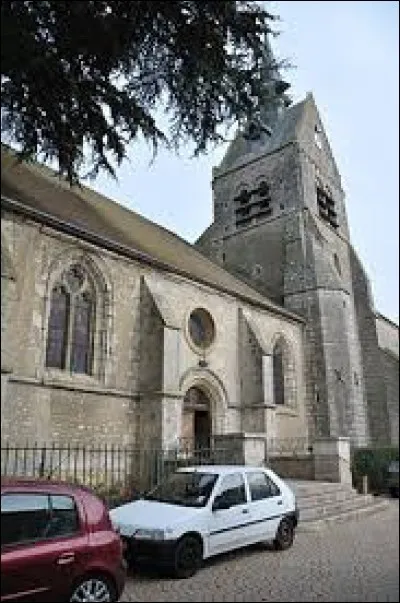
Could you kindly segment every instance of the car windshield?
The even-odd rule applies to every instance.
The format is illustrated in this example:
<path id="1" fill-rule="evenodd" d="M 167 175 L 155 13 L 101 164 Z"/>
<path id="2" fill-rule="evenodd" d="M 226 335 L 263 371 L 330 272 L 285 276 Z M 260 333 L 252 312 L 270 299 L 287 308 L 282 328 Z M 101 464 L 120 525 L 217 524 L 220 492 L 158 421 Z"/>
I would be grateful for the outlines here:
<path id="1" fill-rule="evenodd" d="M 208 501 L 215 483 L 219 474 L 194 471 L 188 472 L 176 472 L 147 493 L 144 497 L 147 500 L 151 500 L 173 504 L 184 506 L 197 507 L 202 507 L 206 505 Z"/>

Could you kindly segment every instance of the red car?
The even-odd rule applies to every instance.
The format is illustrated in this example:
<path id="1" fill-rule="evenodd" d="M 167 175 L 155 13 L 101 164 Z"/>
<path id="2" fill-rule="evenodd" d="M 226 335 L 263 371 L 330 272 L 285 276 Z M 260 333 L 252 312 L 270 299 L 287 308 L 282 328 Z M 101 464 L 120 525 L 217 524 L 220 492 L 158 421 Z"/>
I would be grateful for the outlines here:
<path id="1" fill-rule="evenodd" d="M 80 602 L 88 601 L 103 602 L 117 602 L 124 588 L 125 576 L 125 564 L 123 560 L 121 539 L 112 526 L 107 508 L 103 502 L 88 489 L 79 486 L 56 482 L 36 480 L 1 480 L 1 601 Z"/>

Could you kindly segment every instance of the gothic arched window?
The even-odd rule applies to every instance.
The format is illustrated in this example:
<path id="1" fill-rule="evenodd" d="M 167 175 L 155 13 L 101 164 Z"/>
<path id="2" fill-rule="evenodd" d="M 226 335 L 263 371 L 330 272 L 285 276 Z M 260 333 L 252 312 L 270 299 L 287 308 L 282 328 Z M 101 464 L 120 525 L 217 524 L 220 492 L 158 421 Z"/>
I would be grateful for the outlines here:
<path id="1" fill-rule="evenodd" d="M 67 370 L 75 373 L 92 374 L 94 325 L 95 317 L 95 296 L 94 289 L 90 280 L 84 269 L 78 264 L 73 264 L 63 273 L 52 289 L 48 325 L 46 357 L 46 366 Z"/>
<path id="2" fill-rule="evenodd" d="M 273 375 L 274 397 L 274 403 L 281 405 L 285 403 L 285 394 L 284 371 L 284 362 L 282 344 L 278 341 L 275 345 L 273 351 Z"/>
<path id="3" fill-rule="evenodd" d="M 283 405 L 292 407 L 296 407 L 296 382 L 294 358 L 292 351 L 287 341 L 283 336 L 279 336 L 273 348 L 273 381 L 274 403 L 277 405 Z"/>

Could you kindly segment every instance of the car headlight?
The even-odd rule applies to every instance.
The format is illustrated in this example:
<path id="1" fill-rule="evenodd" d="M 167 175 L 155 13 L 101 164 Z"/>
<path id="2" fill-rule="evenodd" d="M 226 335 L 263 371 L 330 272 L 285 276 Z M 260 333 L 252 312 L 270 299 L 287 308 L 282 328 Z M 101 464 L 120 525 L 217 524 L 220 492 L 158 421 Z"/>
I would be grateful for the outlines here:
<path id="1" fill-rule="evenodd" d="M 138 529 L 133 534 L 134 538 L 142 539 L 157 540 L 164 540 L 165 536 L 165 534 L 163 530 L 155 529 Z"/>

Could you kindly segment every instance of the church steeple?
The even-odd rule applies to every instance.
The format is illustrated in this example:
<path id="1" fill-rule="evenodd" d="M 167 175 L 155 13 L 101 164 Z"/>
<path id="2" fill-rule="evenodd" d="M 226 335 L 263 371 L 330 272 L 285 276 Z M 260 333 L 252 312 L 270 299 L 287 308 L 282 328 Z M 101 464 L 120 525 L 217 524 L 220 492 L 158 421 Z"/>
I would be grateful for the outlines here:
<path id="1" fill-rule="evenodd" d="M 261 59 L 262 63 L 262 91 L 261 95 L 257 100 L 257 105 L 246 129 L 244 133 L 244 138 L 252 140 L 257 140 L 261 138 L 263 132 L 270 136 L 283 108 L 290 105 L 291 101 L 286 92 L 291 85 L 283 80 L 279 71 L 279 64 L 273 54 L 268 34 L 265 34 L 264 47 Z"/>

